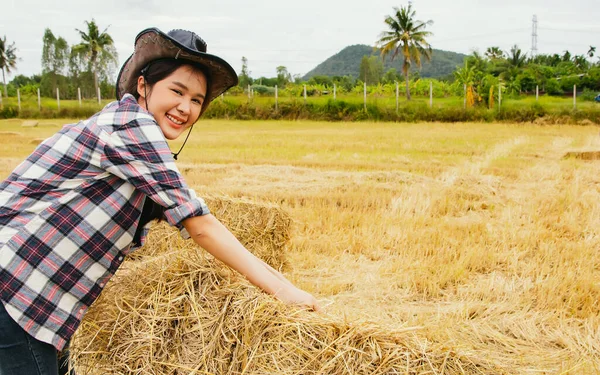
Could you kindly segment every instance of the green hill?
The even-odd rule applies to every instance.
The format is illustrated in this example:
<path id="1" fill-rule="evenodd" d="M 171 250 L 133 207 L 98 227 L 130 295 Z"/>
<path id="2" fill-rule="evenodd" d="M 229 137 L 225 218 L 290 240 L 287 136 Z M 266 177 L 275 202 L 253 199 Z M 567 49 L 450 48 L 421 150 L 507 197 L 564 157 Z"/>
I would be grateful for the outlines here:
<path id="1" fill-rule="evenodd" d="M 361 60 L 364 55 L 372 56 L 370 55 L 379 56 L 379 51 L 368 45 L 353 45 L 345 48 L 338 53 L 332 56 L 307 73 L 303 78 L 305 80 L 317 75 L 334 76 L 340 76 L 351 75 L 358 78 Z M 462 65 L 466 55 L 458 53 L 433 49 L 431 62 L 424 61 L 420 70 L 421 77 L 428 77 L 437 78 L 445 76 L 452 73 L 458 65 Z M 397 56 L 392 62 L 388 56 L 384 62 L 384 72 L 393 67 L 399 72 L 401 72 L 402 58 Z M 414 66 L 411 70 L 418 69 Z"/>

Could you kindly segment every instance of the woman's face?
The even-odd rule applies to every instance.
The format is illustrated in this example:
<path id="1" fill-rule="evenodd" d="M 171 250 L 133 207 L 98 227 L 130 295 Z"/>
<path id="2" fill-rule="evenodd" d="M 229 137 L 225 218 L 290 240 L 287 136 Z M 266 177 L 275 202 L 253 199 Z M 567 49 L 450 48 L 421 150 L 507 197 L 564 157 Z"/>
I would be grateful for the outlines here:
<path id="1" fill-rule="evenodd" d="M 205 98 L 207 90 L 207 81 L 204 73 L 193 70 L 189 65 L 183 65 L 166 78 L 157 82 L 151 87 L 146 87 L 146 94 L 144 90 L 144 78 L 139 76 L 137 89 L 139 94 L 138 103 L 152 114 L 159 125 L 166 139 L 173 140 L 177 138 L 187 129 L 194 124 L 199 117 Z"/>

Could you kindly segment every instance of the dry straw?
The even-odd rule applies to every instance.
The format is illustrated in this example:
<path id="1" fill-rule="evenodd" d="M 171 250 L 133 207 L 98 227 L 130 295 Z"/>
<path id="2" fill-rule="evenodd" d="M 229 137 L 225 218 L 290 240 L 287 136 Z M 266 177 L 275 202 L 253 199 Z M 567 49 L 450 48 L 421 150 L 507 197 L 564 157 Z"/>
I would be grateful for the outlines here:
<path id="1" fill-rule="evenodd" d="M 222 196 L 203 196 L 212 214 L 220 220 L 236 237 L 246 248 L 251 249 L 253 253 L 274 268 L 282 270 L 285 266 L 285 248 L 289 241 L 292 221 L 289 215 L 278 206 L 268 203 L 253 201 L 247 199 Z M 161 245 L 146 246 L 136 251 L 131 256 L 132 260 L 151 255 L 157 255 L 161 253 L 176 250 L 183 243 L 176 238 L 178 234 L 169 231 L 168 227 L 164 222 L 154 227 L 151 232 L 155 239 L 164 236 L 169 236 L 169 241 L 161 242 Z"/>
<path id="2" fill-rule="evenodd" d="M 258 290 L 238 274 L 187 242 L 185 246 L 174 252 L 144 258 L 136 262 L 127 262 L 113 278 L 99 299 L 89 310 L 71 343 L 71 360 L 78 374 L 355 374 L 498 374 L 503 372 L 472 353 L 464 352 L 447 344 L 434 343 L 417 337 L 416 328 L 391 331 L 367 322 L 349 322 L 319 313 L 306 312 L 284 304 Z M 165 236 L 146 245 L 152 247 L 162 247 L 170 240 Z"/>

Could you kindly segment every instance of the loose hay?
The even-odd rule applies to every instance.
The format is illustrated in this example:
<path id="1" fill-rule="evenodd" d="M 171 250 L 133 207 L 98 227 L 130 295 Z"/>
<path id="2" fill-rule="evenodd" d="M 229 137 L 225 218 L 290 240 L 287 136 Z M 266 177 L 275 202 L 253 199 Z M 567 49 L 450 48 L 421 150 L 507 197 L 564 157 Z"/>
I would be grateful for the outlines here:
<path id="1" fill-rule="evenodd" d="M 46 138 L 35 138 L 30 141 L 30 144 L 38 145 L 42 143 Z"/>
<path id="2" fill-rule="evenodd" d="M 413 329 L 391 332 L 369 323 L 340 321 L 321 314 L 306 312 L 284 304 L 263 293 L 251 285 L 242 277 L 205 253 L 188 249 L 149 258 L 139 262 L 128 262 L 115 276 L 96 303 L 90 308 L 72 341 L 70 349 L 72 364 L 78 374 L 346 374 L 501 374 L 502 370 L 476 357 L 475 353 L 466 353 L 447 345 L 436 344 L 417 337 Z"/>
<path id="3" fill-rule="evenodd" d="M 567 152 L 563 158 L 565 159 L 572 158 L 584 160 L 600 160 L 600 151 L 574 151 L 570 152 Z"/>
<path id="4" fill-rule="evenodd" d="M 285 268 L 285 248 L 289 241 L 292 221 L 289 215 L 282 209 L 275 205 L 253 201 L 245 199 L 220 196 L 203 196 L 212 214 L 222 222 L 236 237 L 243 245 L 268 264 L 277 269 Z M 147 243 L 155 244 L 159 243 L 163 245 L 144 246 L 131 254 L 131 258 L 136 259 L 150 255 L 156 255 L 185 246 L 195 247 L 194 243 L 186 244 L 178 239 L 163 222 L 152 227 Z M 169 236 L 170 241 L 160 242 L 164 236 Z"/>

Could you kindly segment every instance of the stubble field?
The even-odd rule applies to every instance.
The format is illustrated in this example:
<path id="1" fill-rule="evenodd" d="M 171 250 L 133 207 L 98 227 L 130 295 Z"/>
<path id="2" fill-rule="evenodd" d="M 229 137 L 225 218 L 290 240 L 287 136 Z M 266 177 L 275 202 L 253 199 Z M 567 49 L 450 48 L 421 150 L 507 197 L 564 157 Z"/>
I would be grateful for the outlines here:
<path id="1" fill-rule="evenodd" d="M 600 372 L 600 178 L 600 161 L 564 157 L 567 152 L 600 150 L 599 128 L 594 126 L 551 126 L 496 124 L 430 124 L 291 122 L 246 122 L 218 120 L 198 122 L 177 164 L 188 182 L 200 194 L 222 194 L 280 205 L 295 221 L 287 256 L 290 266 L 283 272 L 296 284 L 317 296 L 324 308 L 324 314 L 374 322 L 384 327 L 412 329 L 419 339 L 442 343 L 485 358 L 517 374 L 587 374 Z M 66 120 L 43 120 L 37 128 L 23 128 L 20 120 L 0 120 L 0 177 L 5 178 L 16 165 L 32 151 L 40 140 L 54 134 Z"/>

